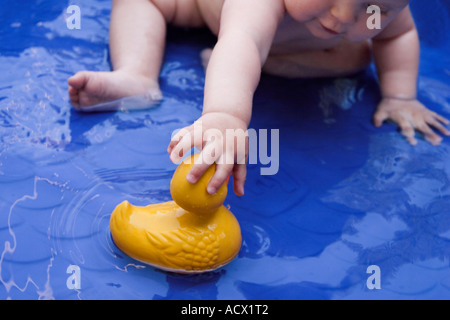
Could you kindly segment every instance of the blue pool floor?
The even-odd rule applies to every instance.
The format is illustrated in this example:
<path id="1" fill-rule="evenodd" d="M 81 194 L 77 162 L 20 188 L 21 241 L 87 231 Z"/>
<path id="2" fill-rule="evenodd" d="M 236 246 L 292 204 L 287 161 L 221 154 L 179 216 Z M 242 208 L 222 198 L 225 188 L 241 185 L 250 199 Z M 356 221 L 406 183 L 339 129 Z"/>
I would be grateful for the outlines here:
<path id="1" fill-rule="evenodd" d="M 204 75 L 199 56 L 201 50 L 214 44 L 214 38 L 208 31 L 171 29 L 168 35 L 167 50 L 160 78 L 164 99 L 158 107 L 144 111 L 85 114 L 72 110 L 67 97 L 67 78 L 78 70 L 110 70 L 108 55 L 108 32 L 110 1 L 28 1 L 28 5 L 8 0 L 0 8 L 0 175 L 0 299 L 450 299 L 450 139 L 446 138 L 440 146 L 434 147 L 422 140 L 412 148 L 397 131 L 396 125 L 388 124 L 377 130 L 370 121 L 380 94 L 372 67 L 354 77 L 316 80 L 288 80 L 264 75 L 255 96 L 251 129 L 279 129 L 279 169 L 276 175 L 260 175 L 263 162 L 249 164 L 245 196 L 239 198 L 229 191 L 226 202 L 240 222 L 243 238 L 242 248 L 237 258 L 218 271 L 197 275 L 181 275 L 160 271 L 126 257 L 112 242 L 109 229 L 109 217 L 115 206 L 124 200 L 140 206 L 170 200 L 169 183 L 176 166 L 169 161 L 166 149 L 173 131 L 190 124 L 201 115 Z M 413 1 L 412 6 L 421 37 L 422 50 L 419 83 L 419 99 L 432 109 L 450 118 L 450 62 L 448 33 L 450 22 L 450 6 L 445 0 L 432 0 L 424 2 Z M 80 31 L 67 29 L 65 10 L 71 3 L 81 7 L 82 22 Z M 79 289 L 72 281 L 74 274 L 79 276 Z M 379 280 L 380 288 L 371 288 L 370 284 Z"/>

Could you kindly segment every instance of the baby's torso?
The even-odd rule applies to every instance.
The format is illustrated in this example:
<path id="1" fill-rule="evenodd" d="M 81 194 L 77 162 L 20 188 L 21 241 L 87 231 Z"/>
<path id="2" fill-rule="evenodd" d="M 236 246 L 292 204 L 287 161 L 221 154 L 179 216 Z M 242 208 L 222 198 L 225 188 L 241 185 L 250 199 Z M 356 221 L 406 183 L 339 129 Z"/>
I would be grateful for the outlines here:
<path id="1" fill-rule="evenodd" d="M 287 54 L 301 51 L 318 50 L 331 48 L 337 46 L 342 42 L 342 38 L 338 38 L 326 40 L 319 39 L 313 36 L 306 28 L 303 24 L 296 21 L 286 14 L 286 16 L 280 24 L 276 33 L 271 49 L 271 53 L 276 54 Z M 224 0 L 196 0 L 204 23 L 208 26 L 213 33 L 217 35 L 220 29 L 220 17 Z"/>

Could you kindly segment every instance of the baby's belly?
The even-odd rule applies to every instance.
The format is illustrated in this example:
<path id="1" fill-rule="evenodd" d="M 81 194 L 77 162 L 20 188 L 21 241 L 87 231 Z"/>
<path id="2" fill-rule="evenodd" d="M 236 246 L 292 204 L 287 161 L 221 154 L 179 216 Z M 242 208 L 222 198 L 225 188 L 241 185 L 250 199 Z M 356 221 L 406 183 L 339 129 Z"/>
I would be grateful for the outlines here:
<path id="1" fill-rule="evenodd" d="M 218 35 L 220 26 L 220 17 L 224 0 L 196 0 L 198 8 L 200 12 L 204 22 L 212 32 L 216 35 Z"/>

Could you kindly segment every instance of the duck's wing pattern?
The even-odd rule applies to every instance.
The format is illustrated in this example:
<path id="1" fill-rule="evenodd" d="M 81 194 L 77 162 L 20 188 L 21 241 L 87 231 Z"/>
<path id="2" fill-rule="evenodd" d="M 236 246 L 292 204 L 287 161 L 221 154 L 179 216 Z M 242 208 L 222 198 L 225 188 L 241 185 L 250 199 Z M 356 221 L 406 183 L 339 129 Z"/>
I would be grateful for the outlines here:
<path id="1" fill-rule="evenodd" d="M 189 270 L 203 270 L 215 267 L 218 259 L 219 249 L 219 242 L 217 237 L 214 232 L 208 229 L 204 230 L 189 227 L 187 228 L 180 228 L 179 230 L 163 233 L 158 233 L 146 231 L 147 239 L 160 253 L 159 258 L 163 264 L 170 268 Z"/>

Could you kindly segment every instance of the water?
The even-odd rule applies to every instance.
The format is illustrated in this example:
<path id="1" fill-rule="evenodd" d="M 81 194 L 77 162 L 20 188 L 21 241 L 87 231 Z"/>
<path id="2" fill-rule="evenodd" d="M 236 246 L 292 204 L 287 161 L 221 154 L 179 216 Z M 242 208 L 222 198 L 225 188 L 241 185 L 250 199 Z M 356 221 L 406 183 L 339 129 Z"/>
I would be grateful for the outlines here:
<path id="1" fill-rule="evenodd" d="M 202 49 L 213 44 L 214 38 L 206 31 L 171 30 L 161 80 L 164 99 L 156 108 L 132 112 L 80 113 L 69 106 L 66 79 L 78 70 L 109 70 L 107 43 L 110 1 L 77 1 L 82 11 L 82 30 L 68 30 L 64 18 L 69 1 L 7 2 L 1 8 L 0 47 L 0 235 L 0 298 L 7 299 L 444 299 L 450 298 L 450 189 L 449 138 L 436 148 L 421 140 L 416 148 L 409 146 L 390 123 L 376 130 L 369 122 L 379 96 L 373 70 L 345 79 L 294 81 L 265 76 L 256 94 L 251 129 L 280 129 L 279 173 L 272 176 L 260 176 L 261 163 L 249 165 L 245 197 L 239 198 L 230 192 L 226 201 L 241 224 L 244 243 L 238 257 L 222 269 L 202 275 L 178 275 L 160 271 L 129 258 L 116 248 L 110 237 L 109 217 L 115 206 L 124 200 L 140 206 L 170 200 L 169 183 L 176 166 L 170 162 L 166 150 L 172 132 L 193 122 L 200 115 L 204 80 L 199 54 Z M 419 93 L 421 100 L 432 109 L 450 117 L 450 69 L 447 34 L 450 10 L 444 1 L 433 0 L 426 3 L 414 2 L 413 6 L 422 40 L 422 51 Z M 381 273 L 381 289 L 369 289 L 367 268 L 377 265 Z M 80 266 L 80 289 L 69 286 L 67 268 L 72 265 Z"/>

